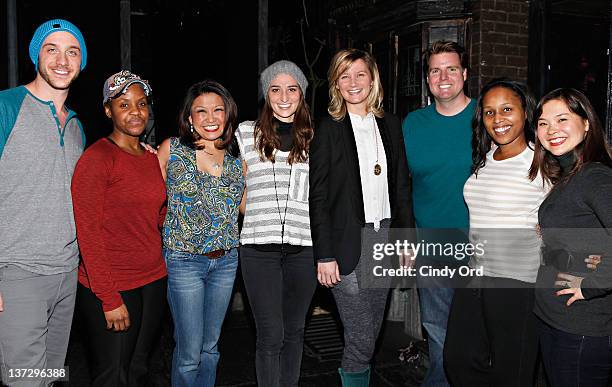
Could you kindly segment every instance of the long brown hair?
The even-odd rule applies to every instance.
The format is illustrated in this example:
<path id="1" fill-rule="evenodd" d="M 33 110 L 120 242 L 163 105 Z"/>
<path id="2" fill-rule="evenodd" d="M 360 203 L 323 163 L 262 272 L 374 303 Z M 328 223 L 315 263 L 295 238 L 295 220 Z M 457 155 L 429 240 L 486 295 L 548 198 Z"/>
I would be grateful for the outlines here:
<path id="1" fill-rule="evenodd" d="M 296 162 L 305 162 L 308 158 L 310 141 L 312 140 L 314 132 L 309 108 L 300 89 L 300 100 L 294 116 L 293 125 L 293 144 L 288 157 L 289 164 Z M 261 161 L 268 160 L 274 162 L 274 150 L 280 148 L 280 138 L 277 132 L 278 123 L 274 116 L 273 109 L 266 95 L 264 105 L 258 119 L 255 123 L 255 128 L 254 133 L 256 140 L 256 148 L 260 155 Z"/>
<path id="2" fill-rule="evenodd" d="M 540 171 L 545 182 L 555 184 L 568 180 L 579 171 L 588 163 L 597 162 L 604 164 L 612 168 L 612 156 L 606 143 L 602 126 L 593 106 L 584 94 L 574 88 L 559 88 L 548 93 L 541 99 L 536 108 L 534 121 L 536 124 L 542 113 L 543 105 L 552 100 L 559 100 L 565 103 L 570 111 L 587 121 L 590 129 L 586 132 L 585 139 L 572 150 L 577 161 L 575 165 L 568 175 L 562 178 L 559 163 L 554 156 L 543 147 L 537 136 L 535 146 L 533 161 L 528 176 L 533 180 Z"/>

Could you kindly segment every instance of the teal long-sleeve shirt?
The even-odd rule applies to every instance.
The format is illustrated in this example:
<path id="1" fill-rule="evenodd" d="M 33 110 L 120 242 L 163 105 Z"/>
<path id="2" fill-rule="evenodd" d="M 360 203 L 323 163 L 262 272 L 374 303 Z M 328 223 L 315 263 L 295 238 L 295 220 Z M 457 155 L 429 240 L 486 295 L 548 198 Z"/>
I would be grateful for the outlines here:
<path id="1" fill-rule="evenodd" d="M 413 205 L 416 224 L 418 228 L 458 228 L 467 229 L 469 225 L 468 211 L 463 196 L 463 187 L 471 172 L 471 143 L 472 135 L 471 122 L 476 104 L 473 99 L 464 110 L 453 116 L 443 116 L 436 111 L 434 104 L 409 113 L 403 123 L 403 132 L 408 163 L 412 178 L 413 196 Z"/>

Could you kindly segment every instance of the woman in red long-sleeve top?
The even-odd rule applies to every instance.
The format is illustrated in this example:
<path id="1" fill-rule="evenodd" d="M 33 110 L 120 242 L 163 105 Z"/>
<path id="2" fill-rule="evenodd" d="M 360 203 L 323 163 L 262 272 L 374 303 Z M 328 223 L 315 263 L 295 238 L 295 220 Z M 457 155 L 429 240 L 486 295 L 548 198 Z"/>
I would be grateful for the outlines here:
<path id="1" fill-rule="evenodd" d="M 82 258 L 79 269 L 79 283 L 76 303 L 88 337 L 92 386 L 143 386 L 146 382 L 149 352 L 158 337 L 165 308 L 166 270 L 163 259 L 159 227 L 163 221 L 163 210 L 166 197 L 165 186 L 156 156 L 144 150 L 138 142 L 148 120 L 150 89 L 149 83 L 126 70 L 109 77 L 104 86 L 104 111 L 113 122 L 113 132 L 107 137 L 99 140 L 86 150 L 77 164 L 72 182 L 72 192 L 77 236 Z"/>

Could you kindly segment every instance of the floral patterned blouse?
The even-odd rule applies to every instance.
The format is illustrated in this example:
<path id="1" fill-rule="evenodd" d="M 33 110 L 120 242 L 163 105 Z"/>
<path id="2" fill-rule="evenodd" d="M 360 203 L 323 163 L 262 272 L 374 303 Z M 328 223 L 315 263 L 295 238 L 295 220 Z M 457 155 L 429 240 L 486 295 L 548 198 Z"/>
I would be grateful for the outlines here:
<path id="1" fill-rule="evenodd" d="M 163 230 L 164 248 L 196 254 L 202 254 L 221 249 L 228 250 L 239 245 L 238 216 L 240 203 L 245 186 L 241 159 L 233 156 L 226 152 L 224 157 L 221 176 L 217 177 L 198 170 L 195 150 L 180 143 L 179 138 L 170 138 L 170 154 L 167 167 L 167 213 Z"/>

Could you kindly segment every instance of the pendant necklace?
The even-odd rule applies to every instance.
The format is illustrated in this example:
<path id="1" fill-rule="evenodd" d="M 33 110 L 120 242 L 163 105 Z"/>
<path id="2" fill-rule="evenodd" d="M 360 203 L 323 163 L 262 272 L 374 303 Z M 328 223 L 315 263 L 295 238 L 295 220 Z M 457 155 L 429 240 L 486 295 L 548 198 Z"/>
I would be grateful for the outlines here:
<path id="1" fill-rule="evenodd" d="M 216 160 L 213 160 L 212 165 L 212 169 L 213 167 L 214 171 L 218 171 L 221 166 L 220 165 Z M 213 156 L 213 153 L 211 153 L 205 150 L 205 148 L 202 148 L 202 151 L 207 154 L 211 156 Z"/>
<path id="2" fill-rule="evenodd" d="M 378 148 L 378 141 L 377 126 L 374 117 L 374 115 L 372 115 L 372 121 L 373 125 L 374 133 L 376 148 L 376 161 L 374 167 L 374 175 L 378 176 L 379 175 L 380 175 L 382 171 L 382 167 L 381 166 L 378 162 L 379 155 Z"/>
<path id="3" fill-rule="evenodd" d="M 285 206 L 283 215 L 281 218 L 281 210 L 280 206 L 277 186 L 275 170 L 275 159 L 272 160 L 272 165 L 274 184 L 276 200 L 279 219 L 281 226 L 281 255 L 285 256 L 284 247 L 284 235 L 288 204 L 289 195 L 291 183 L 291 179 L 289 179 L 286 196 L 285 202 Z M 290 164 L 289 176 L 291 176 L 293 164 Z"/>

